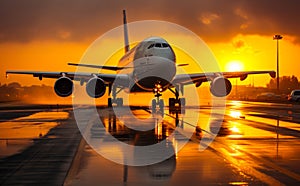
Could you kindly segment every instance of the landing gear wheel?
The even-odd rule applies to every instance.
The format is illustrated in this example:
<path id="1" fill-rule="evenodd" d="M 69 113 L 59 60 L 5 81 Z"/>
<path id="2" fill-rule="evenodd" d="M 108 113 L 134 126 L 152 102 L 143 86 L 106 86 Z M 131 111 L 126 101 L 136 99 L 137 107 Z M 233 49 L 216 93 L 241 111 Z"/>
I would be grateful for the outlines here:
<path id="1" fill-rule="evenodd" d="M 108 98 L 108 107 L 112 107 L 112 98 Z"/>
<path id="2" fill-rule="evenodd" d="M 161 98 L 159 101 L 159 108 L 162 114 L 164 111 L 164 102 Z"/>
<path id="3" fill-rule="evenodd" d="M 169 98 L 169 112 L 172 113 L 177 112 L 184 113 L 186 104 L 186 102 L 185 98 Z"/>
<path id="4" fill-rule="evenodd" d="M 175 106 L 175 98 L 169 98 L 169 108 L 174 108 Z"/>
<path id="5" fill-rule="evenodd" d="M 186 102 L 185 98 L 179 98 L 179 102 L 180 106 L 185 107 L 186 103 Z"/>
<path id="6" fill-rule="evenodd" d="M 152 102 L 152 112 L 155 113 L 156 111 L 156 106 L 157 102 L 156 104 L 156 99 L 153 99 Z"/>

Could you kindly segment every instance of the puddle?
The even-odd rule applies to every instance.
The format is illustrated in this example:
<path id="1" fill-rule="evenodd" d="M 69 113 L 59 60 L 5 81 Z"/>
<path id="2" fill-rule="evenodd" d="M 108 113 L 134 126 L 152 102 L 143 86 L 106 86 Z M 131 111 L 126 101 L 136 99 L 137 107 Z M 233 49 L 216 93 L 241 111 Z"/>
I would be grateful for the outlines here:
<path id="1" fill-rule="evenodd" d="M 3 122 L 0 122 L 0 157 L 5 157 L 16 153 L 28 147 L 33 143 L 33 139 L 40 138 L 47 134 L 49 130 L 55 127 L 60 124 L 60 120 L 66 119 L 70 116 L 68 112 L 39 112 L 32 115 L 11 120 Z"/>
<path id="2" fill-rule="evenodd" d="M 63 120 L 68 119 L 69 115 L 69 113 L 67 112 L 37 112 L 39 113 L 35 113 L 26 117 L 16 118 L 18 119 L 12 120 L 15 121 L 44 121 L 59 120 Z"/>

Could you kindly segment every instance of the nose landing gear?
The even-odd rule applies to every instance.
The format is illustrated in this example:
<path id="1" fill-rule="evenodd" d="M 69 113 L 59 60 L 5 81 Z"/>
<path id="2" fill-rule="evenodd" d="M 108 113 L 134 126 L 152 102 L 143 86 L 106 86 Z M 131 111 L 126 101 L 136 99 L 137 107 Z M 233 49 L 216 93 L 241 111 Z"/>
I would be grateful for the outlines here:
<path id="1" fill-rule="evenodd" d="M 185 98 L 179 98 L 179 93 L 178 89 L 180 88 L 182 94 L 183 96 L 183 86 L 180 87 L 176 85 L 175 90 L 168 88 L 175 96 L 175 98 L 169 98 L 169 112 L 172 113 L 185 113 L 185 110 L 186 102 Z M 155 85 L 155 87 L 153 91 L 155 95 L 156 99 L 155 97 L 152 101 L 152 113 L 156 113 L 157 111 L 157 105 L 159 109 L 159 110 L 163 115 L 164 111 L 164 103 L 163 99 L 159 99 L 161 98 L 159 97 L 163 95 L 160 92 L 163 90 L 159 84 L 157 85 Z"/>
<path id="2" fill-rule="evenodd" d="M 158 109 L 160 110 L 158 110 L 163 116 L 164 112 L 164 101 L 163 99 L 159 99 L 161 98 L 159 97 L 163 95 L 159 92 L 163 92 L 162 91 L 161 85 L 157 84 L 159 85 L 156 85 L 156 89 L 155 87 L 153 91 L 154 92 L 156 99 L 155 97 L 152 101 L 152 113 L 157 113 L 157 107 L 158 105 Z"/>
<path id="3" fill-rule="evenodd" d="M 159 99 L 158 95 L 157 97 L 156 95 L 157 99 L 154 98 L 152 101 L 152 112 L 155 113 L 157 112 L 156 108 L 158 105 L 159 110 L 158 111 L 162 113 L 164 112 L 164 103 L 163 99 Z"/>

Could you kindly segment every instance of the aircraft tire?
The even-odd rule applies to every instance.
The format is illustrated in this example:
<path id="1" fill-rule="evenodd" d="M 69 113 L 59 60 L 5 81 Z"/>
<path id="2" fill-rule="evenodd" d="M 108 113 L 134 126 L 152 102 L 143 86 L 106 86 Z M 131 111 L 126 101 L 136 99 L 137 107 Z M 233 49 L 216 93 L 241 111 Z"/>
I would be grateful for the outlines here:
<path id="1" fill-rule="evenodd" d="M 179 102 L 180 106 L 185 107 L 186 103 L 186 102 L 185 98 L 179 98 Z"/>
<path id="2" fill-rule="evenodd" d="M 161 112 L 163 113 L 164 109 L 164 103 L 163 99 L 160 99 L 159 102 L 159 107 Z"/>
<path id="3" fill-rule="evenodd" d="M 169 98 L 169 108 L 171 109 L 175 107 L 175 98 Z"/>
<path id="4" fill-rule="evenodd" d="M 108 98 L 108 107 L 112 107 L 112 98 Z"/>
<path id="5" fill-rule="evenodd" d="M 152 102 L 152 111 L 153 113 L 156 112 L 156 104 L 157 104 L 155 99 L 153 99 Z"/>

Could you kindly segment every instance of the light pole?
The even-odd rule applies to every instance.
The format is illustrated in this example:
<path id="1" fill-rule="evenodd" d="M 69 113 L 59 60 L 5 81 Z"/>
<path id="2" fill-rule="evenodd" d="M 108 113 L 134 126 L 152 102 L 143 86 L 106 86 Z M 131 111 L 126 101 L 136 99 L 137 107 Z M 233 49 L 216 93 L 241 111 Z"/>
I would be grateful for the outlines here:
<path id="1" fill-rule="evenodd" d="M 273 36 L 273 40 L 277 40 L 277 91 L 279 94 L 279 87 L 280 89 L 279 84 L 279 39 L 280 41 L 283 37 L 280 35 L 278 34 Z"/>

